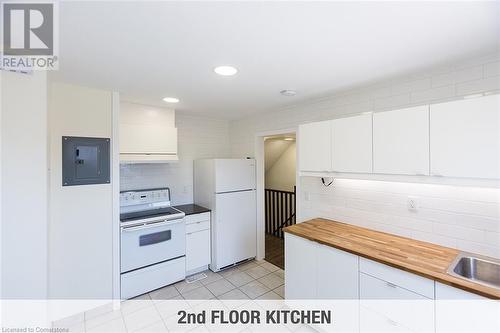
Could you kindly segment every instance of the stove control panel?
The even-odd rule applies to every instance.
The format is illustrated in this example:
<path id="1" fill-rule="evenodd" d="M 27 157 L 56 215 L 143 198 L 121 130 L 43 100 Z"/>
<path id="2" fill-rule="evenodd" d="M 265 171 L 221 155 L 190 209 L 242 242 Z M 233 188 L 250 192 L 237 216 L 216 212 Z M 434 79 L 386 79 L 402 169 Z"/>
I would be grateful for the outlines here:
<path id="1" fill-rule="evenodd" d="M 158 203 L 162 203 L 164 205 L 170 202 L 170 192 L 169 188 L 163 188 L 159 189 L 143 190 L 125 191 L 120 193 L 120 206 L 123 207 L 141 205 L 146 205 Z"/>

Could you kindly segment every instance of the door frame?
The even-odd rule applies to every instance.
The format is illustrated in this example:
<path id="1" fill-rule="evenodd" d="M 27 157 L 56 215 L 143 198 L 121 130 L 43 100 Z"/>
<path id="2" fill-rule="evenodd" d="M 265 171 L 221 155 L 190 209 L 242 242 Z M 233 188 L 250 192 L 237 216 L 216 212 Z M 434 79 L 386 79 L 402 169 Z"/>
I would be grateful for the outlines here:
<path id="1" fill-rule="evenodd" d="M 282 129 L 258 132 L 255 135 L 255 149 L 256 171 L 256 193 L 257 203 L 256 207 L 257 221 L 256 231 L 257 237 L 257 253 L 256 260 L 263 260 L 265 256 L 265 154 L 264 139 L 265 137 L 281 135 L 294 133 L 296 138 L 296 144 L 298 140 L 298 128 L 296 127 Z M 298 158 L 298 149 L 296 148 L 297 157 L 296 162 L 296 195 L 300 192 L 299 187 Z M 299 201 L 296 197 L 296 217 L 298 216 L 299 206 Z"/>

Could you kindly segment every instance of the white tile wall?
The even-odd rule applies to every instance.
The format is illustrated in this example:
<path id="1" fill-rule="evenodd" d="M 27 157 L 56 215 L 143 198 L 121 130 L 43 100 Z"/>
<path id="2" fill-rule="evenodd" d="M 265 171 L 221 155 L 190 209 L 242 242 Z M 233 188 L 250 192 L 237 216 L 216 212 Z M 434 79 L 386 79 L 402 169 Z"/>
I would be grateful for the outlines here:
<path id="1" fill-rule="evenodd" d="M 337 179 L 335 188 L 325 189 L 317 178 L 303 178 L 299 187 L 298 205 L 303 208 L 303 218 L 323 216 L 355 224 L 487 255 L 500 257 L 500 208 L 499 189 L 463 187 L 457 186 Z M 496 53 L 447 64 L 342 92 L 319 99 L 305 102 L 278 110 L 231 122 L 230 127 L 232 157 L 254 156 L 255 133 L 265 131 L 294 128 L 300 124 L 368 111 L 381 111 L 462 98 L 466 95 L 482 92 L 500 92 L 500 54 Z M 407 205 L 407 196 L 416 196 L 419 205 L 418 212 L 408 212 Z M 309 195 L 309 201 L 305 201 L 305 190 Z"/>
<path id="2" fill-rule="evenodd" d="M 136 164 L 120 165 L 120 190 L 127 190 L 169 186 L 172 194 L 172 201 L 174 205 L 189 203 L 193 203 L 193 160 L 201 158 L 228 158 L 230 154 L 228 121 L 208 118 L 184 115 L 176 113 L 176 125 L 178 129 L 178 148 L 179 162 L 166 164 Z"/>
<path id="3" fill-rule="evenodd" d="M 318 177 L 302 177 L 300 198 L 303 218 L 322 217 L 366 227 L 403 236 L 430 242 L 500 258 L 500 190 L 495 188 L 462 187 L 446 185 L 423 184 L 351 179 L 336 179 L 331 187 L 324 187 Z M 417 202 L 417 211 L 411 211 L 406 207 L 409 196 Z"/>

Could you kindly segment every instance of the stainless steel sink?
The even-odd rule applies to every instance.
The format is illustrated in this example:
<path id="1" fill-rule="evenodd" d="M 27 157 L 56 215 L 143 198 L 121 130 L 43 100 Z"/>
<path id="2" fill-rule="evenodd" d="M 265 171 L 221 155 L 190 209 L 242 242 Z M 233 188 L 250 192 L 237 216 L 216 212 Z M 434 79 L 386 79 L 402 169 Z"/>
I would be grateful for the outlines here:
<path id="1" fill-rule="evenodd" d="M 500 288 L 500 260 L 468 253 L 460 253 L 452 263 L 448 269 L 447 273 L 451 275 L 477 283 L 496 288 Z"/>

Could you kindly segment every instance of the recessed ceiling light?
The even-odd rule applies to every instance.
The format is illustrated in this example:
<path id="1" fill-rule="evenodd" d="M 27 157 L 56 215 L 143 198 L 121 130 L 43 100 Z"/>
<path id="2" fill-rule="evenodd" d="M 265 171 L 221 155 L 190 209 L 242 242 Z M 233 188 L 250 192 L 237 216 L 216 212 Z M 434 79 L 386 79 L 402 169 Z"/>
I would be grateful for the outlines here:
<path id="1" fill-rule="evenodd" d="M 283 139 L 286 141 L 293 141 L 296 139 L 294 138 L 288 137 Z"/>
<path id="2" fill-rule="evenodd" d="M 294 90 L 285 89 L 285 90 L 280 91 L 280 94 L 284 96 L 288 96 L 289 97 L 294 96 L 298 93 Z"/>
<path id="3" fill-rule="evenodd" d="M 220 75 L 225 76 L 230 76 L 235 75 L 238 71 L 235 67 L 229 66 L 219 66 L 214 68 L 214 72 Z"/>
<path id="4" fill-rule="evenodd" d="M 178 103 L 179 101 L 179 99 L 174 97 L 167 97 L 163 98 L 163 101 L 169 103 Z"/>

